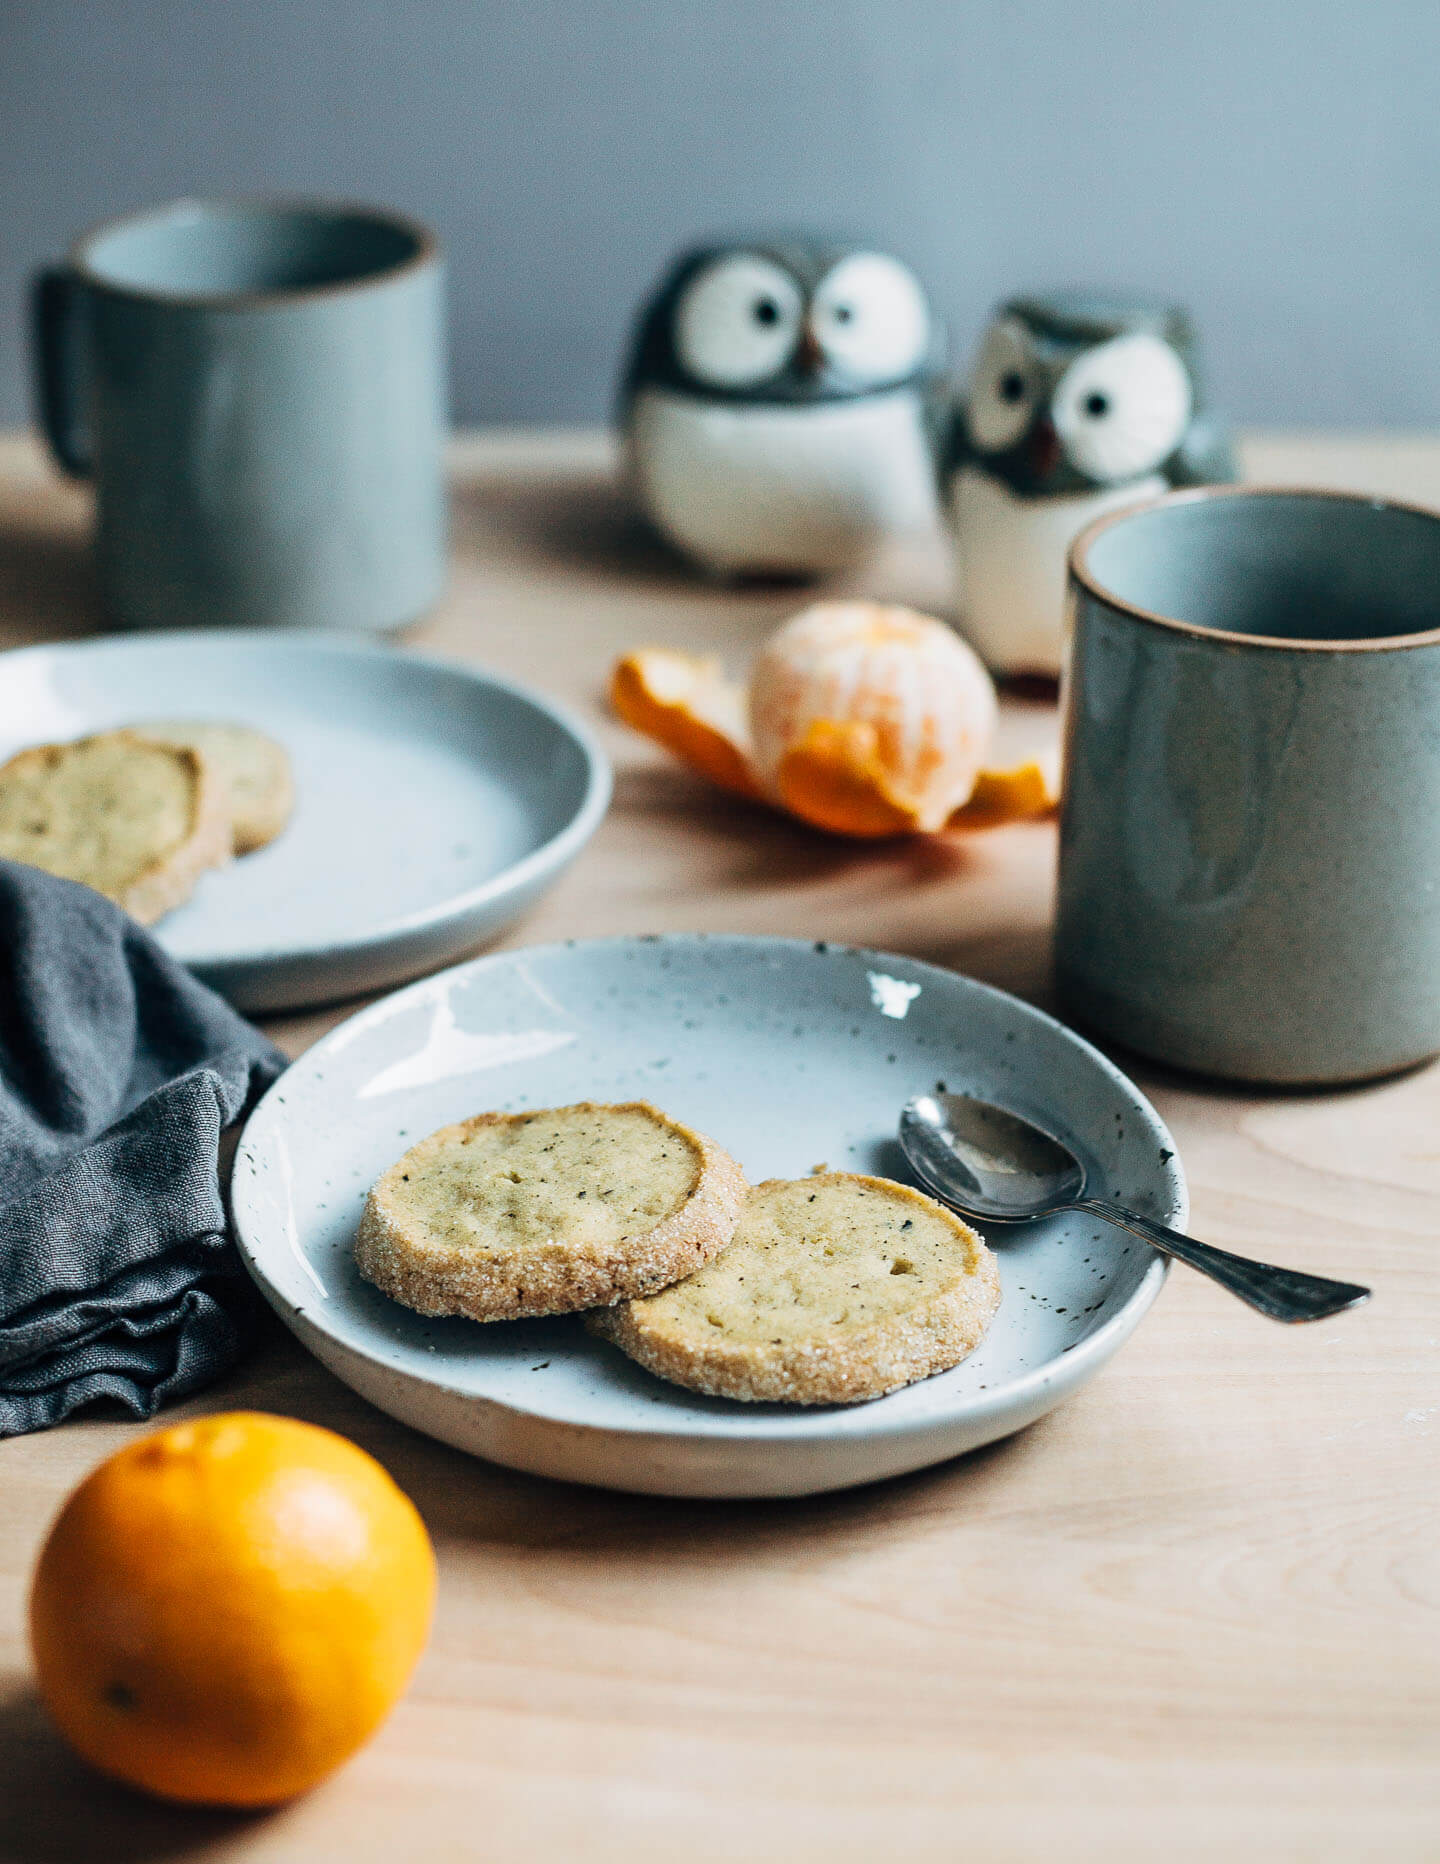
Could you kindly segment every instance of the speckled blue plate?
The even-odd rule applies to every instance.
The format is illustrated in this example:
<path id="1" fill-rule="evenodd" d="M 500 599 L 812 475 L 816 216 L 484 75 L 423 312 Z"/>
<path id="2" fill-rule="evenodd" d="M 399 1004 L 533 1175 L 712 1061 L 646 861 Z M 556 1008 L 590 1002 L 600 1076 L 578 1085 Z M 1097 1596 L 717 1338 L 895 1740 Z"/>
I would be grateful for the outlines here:
<path id="1" fill-rule="evenodd" d="M 296 803 L 291 823 L 274 843 L 200 879 L 192 898 L 154 928 L 165 948 L 246 1011 L 287 1009 L 392 985 L 470 951 L 519 916 L 575 858 L 603 819 L 611 791 L 608 763 L 587 731 L 542 695 L 471 667 L 397 650 L 387 642 L 329 633 L 217 629 L 140 634 L 17 650 L 0 659 L 0 762 L 23 746 L 165 717 L 226 720 L 263 730 L 287 747 L 294 770 Z"/>
<path id="2" fill-rule="evenodd" d="M 409 1145 L 441 1125 L 480 1111 L 646 1097 L 722 1142 L 754 1178 L 804 1175 L 815 1165 L 907 1176 L 893 1133 L 904 1099 L 941 1081 L 1008 1105 L 1068 1139 L 1097 1189 L 1167 1222 L 1184 1224 L 1188 1201 L 1172 1138 L 1138 1089 L 1091 1046 L 1036 1009 L 971 979 L 898 956 L 846 947 L 757 938 L 685 936 L 567 943 L 481 958 L 403 990 L 361 1012 L 306 1053 L 265 1097 L 248 1124 L 235 1162 L 234 1207 L 241 1248 L 259 1287 L 301 1340 L 348 1384 L 385 1410 L 435 1437 L 502 1463 L 554 1477 L 652 1493 L 732 1497 L 801 1494 L 863 1483 L 935 1463 L 1020 1429 L 1091 1378 L 1129 1336 L 1161 1288 L 1166 1264 L 1132 1236 L 1073 1214 L 995 1233 L 1003 1287 L 1002 1309 L 981 1347 L 959 1367 L 867 1405 L 815 1408 L 738 1404 L 664 1384 L 584 1332 L 578 1318 L 486 1325 L 416 1316 L 359 1280 L 350 1249 L 368 1185 Z"/>

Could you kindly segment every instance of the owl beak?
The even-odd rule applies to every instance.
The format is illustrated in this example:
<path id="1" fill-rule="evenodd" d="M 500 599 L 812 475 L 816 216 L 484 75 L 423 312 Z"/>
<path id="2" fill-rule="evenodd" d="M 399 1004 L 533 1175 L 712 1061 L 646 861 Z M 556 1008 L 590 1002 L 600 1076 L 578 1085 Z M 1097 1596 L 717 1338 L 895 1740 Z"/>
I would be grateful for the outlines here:
<path id="1" fill-rule="evenodd" d="M 1029 462 L 1036 479 L 1046 478 L 1061 461 L 1061 448 L 1056 429 L 1050 418 L 1042 418 L 1033 427 L 1029 442 Z"/>
<path id="2" fill-rule="evenodd" d="M 797 373 L 806 378 L 812 378 L 820 372 L 824 359 L 822 349 L 807 321 L 803 328 L 793 361 Z"/>

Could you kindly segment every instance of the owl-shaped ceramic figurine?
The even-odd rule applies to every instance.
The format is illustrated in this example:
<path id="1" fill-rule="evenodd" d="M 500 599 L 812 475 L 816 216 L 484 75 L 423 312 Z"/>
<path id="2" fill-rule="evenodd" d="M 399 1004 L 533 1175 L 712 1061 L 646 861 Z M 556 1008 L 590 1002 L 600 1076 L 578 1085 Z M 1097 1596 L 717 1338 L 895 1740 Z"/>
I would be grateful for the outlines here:
<path id="1" fill-rule="evenodd" d="M 789 237 L 709 246 L 688 252 L 671 267 L 642 312 L 622 392 L 621 416 L 635 496 L 658 529 L 692 559 L 717 575 L 818 575 L 851 567 L 868 556 L 887 533 L 927 528 L 935 520 L 933 453 L 944 339 L 916 276 L 898 259 L 868 248 Z"/>
<path id="2" fill-rule="evenodd" d="M 955 537 L 962 627 L 993 670 L 1057 674 L 1061 664 L 1067 551 L 1076 534 L 1098 515 L 1179 486 L 1233 480 L 1237 471 L 1226 427 L 1203 406 L 1192 326 L 1179 308 L 1072 293 L 1013 299 L 1000 307 L 986 332 L 962 402 L 955 410 L 942 467 L 945 497 Z"/>

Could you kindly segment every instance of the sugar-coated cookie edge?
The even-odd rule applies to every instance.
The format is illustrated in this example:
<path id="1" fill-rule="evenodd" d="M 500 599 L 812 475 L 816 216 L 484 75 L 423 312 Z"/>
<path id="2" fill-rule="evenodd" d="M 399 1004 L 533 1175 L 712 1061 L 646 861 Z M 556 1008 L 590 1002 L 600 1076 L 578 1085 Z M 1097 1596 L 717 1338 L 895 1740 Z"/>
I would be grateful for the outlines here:
<path id="1" fill-rule="evenodd" d="M 233 838 L 227 791 L 207 761 L 192 747 L 160 744 L 140 733 L 125 728 L 66 741 L 29 746 L 0 766 L 0 778 L 30 761 L 106 739 L 118 739 L 148 750 L 159 749 L 186 763 L 194 783 L 190 832 L 181 842 L 142 869 L 114 896 L 115 902 L 141 924 L 150 925 L 187 900 L 203 872 L 226 865 L 231 858 Z"/>
<path id="2" fill-rule="evenodd" d="M 728 1341 L 721 1337 L 698 1344 L 675 1330 L 649 1323 L 643 1304 L 627 1302 L 587 1318 L 587 1326 L 658 1377 L 700 1393 L 745 1402 L 779 1402 L 807 1405 L 856 1403 L 873 1399 L 959 1364 L 982 1340 L 1000 1304 L 1000 1282 L 995 1258 L 978 1233 L 943 1206 L 910 1187 L 864 1174 L 824 1173 L 802 1181 L 772 1179 L 754 1187 L 754 1196 L 790 1183 L 854 1183 L 881 1190 L 944 1218 L 968 1247 L 970 1261 L 964 1280 L 959 1287 L 920 1301 L 904 1313 L 823 1339 L 778 1344 Z"/>
<path id="3" fill-rule="evenodd" d="M 243 734 L 264 745 L 270 754 L 270 783 L 264 795 L 238 802 L 222 770 L 217 767 L 216 776 L 227 790 L 235 855 L 254 853 L 277 839 L 287 828 L 294 812 L 295 792 L 292 760 L 285 746 L 265 732 L 227 720 L 178 718 L 147 720 L 128 728 L 137 735 L 170 747 L 191 749 L 205 757 L 203 746 L 194 742 L 195 732 L 218 730 Z"/>
<path id="4" fill-rule="evenodd" d="M 729 1243 L 749 1188 L 740 1165 L 716 1143 L 645 1101 L 602 1103 L 586 1102 L 516 1114 L 488 1112 L 437 1130 L 392 1165 L 370 1190 L 355 1241 L 354 1254 L 359 1273 L 386 1295 L 428 1317 L 461 1316 L 480 1321 L 543 1317 L 593 1308 L 656 1292 L 694 1272 Z M 697 1150 L 699 1169 L 694 1188 L 679 1210 L 625 1244 L 622 1252 L 592 1253 L 558 1242 L 543 1250 L 480 1255 L 459 1245 L 447 1251 L 428 1239 L 422 1252 L 390 1195 L 402 1169 L 419 1148 L 451 1135 L 554 1113 L 599 1113 L 638 1110 L 661 1121 Z"/>

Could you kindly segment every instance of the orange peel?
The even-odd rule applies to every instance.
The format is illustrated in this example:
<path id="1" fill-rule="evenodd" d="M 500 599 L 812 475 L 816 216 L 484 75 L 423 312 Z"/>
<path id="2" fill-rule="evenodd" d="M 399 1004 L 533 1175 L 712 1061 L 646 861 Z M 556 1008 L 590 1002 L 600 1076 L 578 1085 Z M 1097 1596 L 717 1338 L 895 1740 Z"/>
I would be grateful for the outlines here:
<path id="1" fill-rule="evenodd" d="M 778 802 L 791 813 L 814 826 L 854 838 L 871 839 L 917 832 L 921 825 L 914 807 L 895 793 L 879 757 L 877 728 L 867 721 L 816 719 L 810 723 L 801 739 L 782 755 L 775 781 Z"/>
<path id="2" fill-rule="evenodd" d="M 946 825 L 947 830 L 974 830 L 1002 826 L 1012 822 L 1043 819 L 1054 813 L 1058 800 L 1058 785 L 1054 768 L 1044 760 L 1035 759 L 1006 770 L 982 770 L 969 799 L 953 812 Z"/>
<path id="3" fill-rule="evenodd" d="M 644 648 L 623 657 L 614 668 L 610 690 L 611 705 L 621 719 L 677 756 L 680 760 L 727 791 L 757 800 L 764 794 L 751 766 L 746 738 L 744 693 L 726 681 L 719 660 L 692 656 L 662 648 Z"/>
<path id="4" fill-rule="evenodd" d="M 1046 817 L 1056 805 L 1055 771 L 1041 758 L 999 770 L 984 765 L 980 757 L 993 722 L 993 697 L 979 689 L 955 710 L 948 739 L 933 745 L 933 720 L 922 719 L 908 759 L 897 755 L 893 708 L 883 687 L 850 695 L 847 716 L 833 717 L 794 701 L 794 686 L 781 694 L 791 708 L 788 725 L 776 731 L 774 706 L 767 720 L 764 768 L 752 745 L 750 719 L 756 695 L 726 680 L 719 660 L 650 646 L 625 655 L 614 668 L 609 695 L 619 717 L 728 793 L 768 802 L 816 828 L 860 840 L 920 833 L 981 830 Z M 894 635 L 921 632 L 931 670 L 944 666 L 950 649 L 928 633 L 944 625 L 901 611 L 874 608 L 877 628 L 866 625 L 865 652 L 893 647 Z M 814 693 L 817 673 L 834 675 L 824 663 L 823 623 L 828 612 L 855 634 L 857 603 L 808 610 L 799 618 L 803 681 Z M 957 753 L 970 762 L 960 784 L 962 799 L 955 807 L 915 782 L 914 771 L 936 769 L 947 756 L 952 797 Z M 794 622 L 780 631 L 762 656 L 762 671 L 783 656 Z M 956 660 L 962 684 L 972 675 Z M 910 687 L 927 690 L 911 673 Z M 950 634 L 960 655 L 969 652 Z"/>

